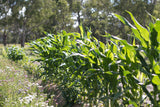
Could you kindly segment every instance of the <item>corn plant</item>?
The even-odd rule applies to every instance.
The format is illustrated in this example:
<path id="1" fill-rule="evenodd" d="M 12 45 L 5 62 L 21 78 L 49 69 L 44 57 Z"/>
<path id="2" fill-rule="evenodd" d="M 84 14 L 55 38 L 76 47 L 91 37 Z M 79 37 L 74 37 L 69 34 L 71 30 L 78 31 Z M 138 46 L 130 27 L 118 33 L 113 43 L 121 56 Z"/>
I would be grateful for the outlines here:
<path id="1" fill-rule="evenodd" d="M 69 33 L 63 32 L 62 34 L 54 35 L 50 35 L 47 37 L 38 40 L 31 43 L 31 46 L 35 53 L 36 53 L 41 57 L 36 61 L 40 61 L 45 71 L 42 75 L 44 75 L 47 79 L 51 80 L 56 78 L 56 83 L 60 85 L 61 89 L 63 89 L 63 93 L 64 97 L 68 100 L 68 103 L 74 103 L 78 101 L 82 101 L 84 103 L 88 103 L 92 106 L 97 104 L 100 102 L 105 102 L 105 105 L 109 105 L 111 101 L 113 105 L 118 105 L 117 99 L 120 99 L 121 94 L 119 85 L 118 74 L 117 70 L 118 66 L 116 62 L 116 58 L 112 51 L 108 49 L 104 43 L 100 42 L 95 38 L 91 37 L 91 32 L 84 32 L 83 28 L 80 27 L 82 34 L 76 33 Z"/>
<path id="2" fill-rule="evenodd" d="M 157 20 L 155 24 L 151 24 L 147 29 L 141 26 L 134 18 L 132 14 L 128 11 L 135 25 L 135 27 L 128 22 L 125 18 L 119 15 L 115 14 L 114 15 L 131 28 L 134 34 L 134 39 L 132 44 L 129 44 L 127 41 L 111 35 L 105 35 L 108 42 L 105 44 L 92 37 L 90 31 L 85 32 L 82 26 L 80 26 L 81 34 L 77 33 L 66 33 L 64 30 L 61 34 L 55 35 L 48 34 L 48 36 L 37 40 L 31 43 L 31 48 L 39 57 L 38 61 L 41 63 L 41 67 L 44 68 L 44 72 L 42 74 L 45 78 L 46 82 L 48 80 L 56 82 L 59 86 L 62 91 L 63 95 L 66 99 L 66 105 L 72 105 L 80 101 L 81 103 L 90 105 L 91 106 L 102 104 L 106 107 L 135 105 L 134 106 L 142 106 L 148 97 L 153 106 L 157 107 L 159 104 L 158 96 L 159 94 L 159 73 L 160 69 L 159 60 L 159 52 L 160 48 L 159 43 L 159 27 L 159 20 Z M 147 87 L 149 85 L 153 86 L 153 91 L 149 91 Z M 139 45 L 135 45 L 135 40 L 138 41 Z"/>
<path id="3" fill-rule="evenodd" d="M 134 35 L 134 39 L 138 41 L 140 43 L 139 45 L 135 45 L 135 42 L 133 42 L 133 45 L 126 46 L 128 45 L 122 41 L 119 41 L 124 44 L 125 48 L 127 48 L 125 52 L 127 54 L 123 58 L 124 54 L 119 54 L 119 58 L 124 59 L 125 62 L 126 60 L 126 63 L 122 63 L 120 64 L 125 64 L 125 66 L 122 66 L 121 69 L 124 75 L 125 73 L 125 76 L 127 72 L 127 80 L 126 78 L 127 82 L 128 80 L 127 85 L 129 82 L 133 89 L 132 94 L 135 89 L 136 91 L 138 87 L 140 87 L 139 92 L 141 95 L 145 93 L 145 94 L 149 99 L 154 107 L 156 107 L 160 106 L 160 100 L 159 102 L 160 95 L 159 97 L 160 91 L 160 76 L 159 78 L 160 70 L 160 25 L 160 21 L 158 20 L 157 19 L 155 23 L 150 23 L 148 29 L 145 28 L 139 24 L 130 12 L 128 12 L 130 15 L 133 22 L 135 26 L 131 25 L 125 18 L 119 15 L 115 14 L 114 14 L 121 22 L 130 27 Z M 150 92 L 149 90 L 151 89 L 145 88 L 149 85 L 151 85 L 153 89 Z M 131 79 L 131 84 L 129 81 L 129 79 Z M 134 105 L 138 106 L 137 104 Z"/>
<path id="4" fill-rule="evenodd" d="M 23 51 L 23 49 L 18 47 L 13 46 L 8 48 L 7 49 L 7 57 L 10 59 L 14 61 L 21 60 L 22 60 L 25 55 Z"/>

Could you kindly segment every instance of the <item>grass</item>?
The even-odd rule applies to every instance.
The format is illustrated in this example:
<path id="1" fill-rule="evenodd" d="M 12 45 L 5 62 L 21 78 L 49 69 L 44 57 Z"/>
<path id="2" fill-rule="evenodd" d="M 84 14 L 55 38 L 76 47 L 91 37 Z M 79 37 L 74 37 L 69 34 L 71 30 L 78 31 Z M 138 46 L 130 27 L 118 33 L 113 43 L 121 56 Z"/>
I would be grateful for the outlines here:
<path id="1" fill-rule="evenodd" d="M 7 47 L 15 45 L 16 46 L 22 46 L 19 44 L 8 44 L 6 45 Z M 3 47 L 5 45 L 1 44 L 0 43 L 0 47 Z"/>
<path id="2" fill-rule="evenodd" d="M 47 95 L 45 95 L 42 91 L 42 86 L 40 86 L 38 82 L 33 82 L 33 80 L 28 76 L 26 71 L 16 63 L 9 60 L 5 58 L 0 55 L 0 107 L 32 107 L 47 107 L 49 102 L 49 100 L 47 101 L 46 99 Z"/>

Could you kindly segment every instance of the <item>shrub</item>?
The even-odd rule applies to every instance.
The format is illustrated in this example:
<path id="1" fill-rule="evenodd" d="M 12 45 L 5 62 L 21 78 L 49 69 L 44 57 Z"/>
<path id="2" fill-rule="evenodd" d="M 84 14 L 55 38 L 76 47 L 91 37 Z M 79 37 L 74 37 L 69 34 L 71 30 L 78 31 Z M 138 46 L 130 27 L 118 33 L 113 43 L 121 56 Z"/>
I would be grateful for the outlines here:
<path id="1" fill-rule="evenodd" d="M 17 47 L 13 46 L 8 48 L 7 49 L 7 57 L 12 60 L 15 61 L 22 60 L 25 55 L 22 48 Z"/>

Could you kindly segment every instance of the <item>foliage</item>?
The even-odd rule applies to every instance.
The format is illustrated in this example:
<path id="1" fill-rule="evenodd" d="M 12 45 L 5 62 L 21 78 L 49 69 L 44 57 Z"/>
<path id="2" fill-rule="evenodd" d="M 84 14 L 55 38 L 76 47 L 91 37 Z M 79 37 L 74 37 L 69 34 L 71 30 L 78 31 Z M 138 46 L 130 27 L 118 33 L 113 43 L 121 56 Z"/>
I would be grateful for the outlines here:
<path id="1" fill-rule="evenodd" d="M 48 34 L 48 37 L 42 38 L 35 41 L 31 43 L 31 47 L 34 52 L 38 54 L 40 59 L 35 60 L 38 61 L 42 64 L 42 68 L 44 68 L 44 72 L 42 74 L 46 80 L 56 80 L 56 82 L 60 87 L 67 102 L 67 105 L 77 103 L 78 101 L 82 101 L 85 103 L 89 103 L 90 105 L 94 104 L 98 104 L 99 102 L 103 102 L 105 106 L 109 105 L 112 101 L 111 105 L 118 105 L 117 101 L 121 98 L 122 90 L 120 89 L 118 75 L 118 65 L 116 62 L 117 58 L 116 57 L 111 50 L 112 47 L 107 48 L 104 43 L 100 42 L 95 38 L 91 38 L 91 32 L 84 32 L 83 28 L 80 26 L 81 31 L 81 35 L 78 33 L 67 33 L 63 30 L 63 34 L 53 35 Z"/>
<path id="2" fill-rule="evenodd" d="M 8 47 L 7 50 L 7 57 L 12 60 L 14 61 L 21 60 L 22 60 L 25 55 L 22 48 L 20 48 L 15 46 L 11 46 L 13 47 Z"/>
<path id="3" fill-rule="evenodd" d="M 93 37 L 94 36 L 99 40 L 105 42 L 103 38 L 99 35 L 104 35 L 106 32 L 111 33 L 114 35 L 117 35 L 129 41 L 131 39 L 128 35 L 130 31 L 128 27 L 124 25 L 109 14 L 115 12 L 121 15 L 125 15 L 128 20 L 129 16 L 123 11 L 127 10 L 131 11 L 134 15 L 139 21 L 142 25 L 146 25 L 150 22 L 150 18 L 147 16 L 146 11 L 159 17 L 159 0 L 145 0 L 107 0 L 17 0 L 1 0 L 0 11 L 0 33 L 3 37 L 0 41 L 3 41 L 4 46 L 8 43 L 21 43 L 22 47 L 26 44 L 24 43 L 44 36 L 43 31 L 51 32 L 55 34 L 59 31 L 64 30 L 68 32 L 79 31 L 78 26 L 81 22 L 85 26 L 91 28 Z"/>
<path id="4" fill-rule="evenodd" d="M 39 61 L 41 63 L 41 67 L 44 68 L 44 72 L 42 74 L 45 80 L 54 80 L 59 85 L 62 90 L 65 97 L 68 102 L 68 104 L 72 104 L 81 101 L 84 103 L 88 103 L 92 106 L 101 103 L 105 106 L 125 106 L 129 105 L 140 106 L 146 102 L 145 100 L 150 100 L 152 105 L 156 107 L 159 106 L 158 96 L 160 92 L 159 76 L 160 66 L 159 60 L 160 56 L 160 40 L 159 42 L 160 21 L 156 19 L 156 23 L 151 23 L 147 29 L 143 27 L 138 23 L 130 12 L 128 12 L 131 18 L 134 23 L 135 27 L 128 22 L 125 18 L 117 14 L 114 14 L 121 22 L 130 27 L 134 34 L 132 44 L 127 43 L 127 41 L 111 35 L 104 35 L 108 38 L 106 44 L 99 41 L 95 38 L 91 36 L 91 31 L 85 32 L 80 25 L 81 34 L 77 33 L 66 33 L 64 30 L 62 34 L 54 35 L 48 34 L 48 36 L 37 40 L 31 43 L 31 49 L 40 57 L 35 61 Z M 135 40 L 140 44 L 136 45 Z M 146 87 L 151 86 L 151 89 Z"/>
<path id="5" fill-rule="evenodd" d="M 143 93 L 145 93 L 150 100 L 153 105 L 153 106 L 158 107 L 160 104 L 159 100 L 158 99 L 159 96 L 158 96 L 160 92 L 159 83 L 160 78 L 159 77 L 160 65 L 159 60 L 160 56 L 160 43 L 159 39 L 160 35 L 159 36 L 160 26 L 160 22 L 159 20 L 155 20 L 155 23 L 150 23 L 148 29 L 145 28 L 139 24 L 130 12 L 127 12 L 130 14 L 131 18 L 134 23 L 135 27 L 128 22 L 125 18 L 116 14 L 115 15 L 121 22 L 129 26 L 134 34 L 134 38 L 139 41 L 140 44 L 139 45 L 135 45 L 134 41 L 133 44 L 134 45 L 128 45 L 123 43 L 127 49 L 126 52 L 126 62 L 129 62 L 129 67 L 128 65 L 126 66 L 131 68 L 125 68 L 127 67 L 123 66 L 123 72 L 127 71 L 128 73 L 129 75 L 126 76 L 130 78 L 125 79 L 127 80 L 132 79 L 132 82 L 130 84 L 133 88 L 134 89 L 139 90 L 136 88 L 140 86 L 141 90 L 142 88 Z M 151 85 L 153 89 L 151 92 L 150 89 L 145 88 L 149 85 Z M 123 56 L 123 54 L 119 55 L 122 56 Z M 129 69 L 130 72 L 128 72 Z M 138 74 L 140 73 L 141 75 Z M 134 92 L 133 90 L 132 93 Z"/>

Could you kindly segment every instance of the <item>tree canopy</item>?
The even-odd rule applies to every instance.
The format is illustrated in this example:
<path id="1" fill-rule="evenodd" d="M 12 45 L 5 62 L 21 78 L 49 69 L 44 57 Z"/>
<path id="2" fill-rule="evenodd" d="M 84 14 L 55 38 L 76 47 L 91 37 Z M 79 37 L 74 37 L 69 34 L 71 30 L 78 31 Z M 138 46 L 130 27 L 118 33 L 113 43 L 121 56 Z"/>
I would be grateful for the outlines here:
<path id="1" fill-rule="evenodd" d="M 102 41 L 105 39 L 100 36 L 108 32 L 115 35 L 120 36 L 125 39 L 130 39 L 129 35 L 126 33 L 130 30 L 128 28 L 112 16 L 112 13 L 117 13 L 123 16 L 126 16 L 129 21 L 129 17 L 125 11 L 130 11 L 143 26 L 147 25 L 151 20 L 150 16 L 146 13 L 149 13 L 155 16 L 159 17 L 160 15 L 159 5 L 160 1 L 158 0 L 1 0 L 0 5 L 0 35 L 4 45 L 8 43 L 21 43 L 22 48 L 26 42 L 36 39 L 40 37 L 44 36 L 44 31 L 51 33 L 55 33 L 55 34 L 64 30 L 68 32 L 78 31 L 80 32 L 78 27 L 81 23 L 85 28 L 91 28 L 93 35 L 97 38 Z"/>

